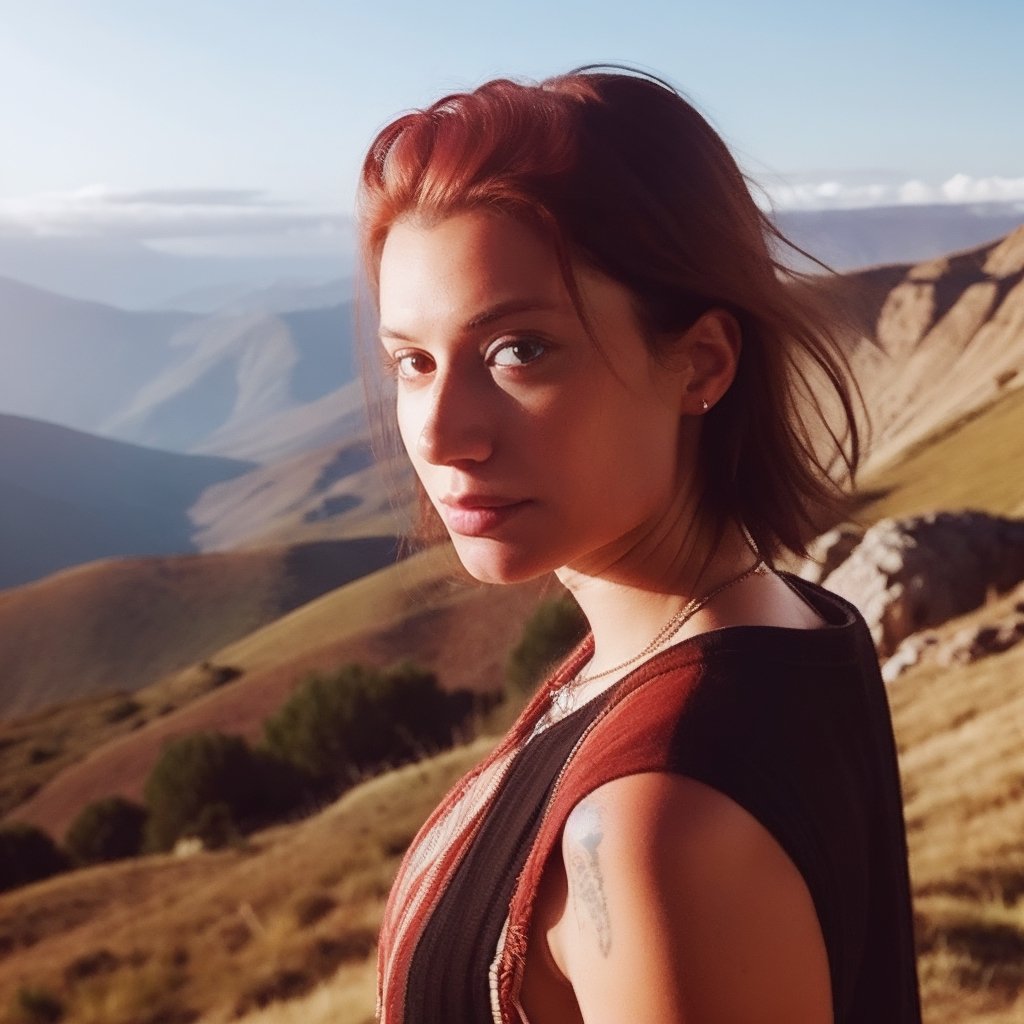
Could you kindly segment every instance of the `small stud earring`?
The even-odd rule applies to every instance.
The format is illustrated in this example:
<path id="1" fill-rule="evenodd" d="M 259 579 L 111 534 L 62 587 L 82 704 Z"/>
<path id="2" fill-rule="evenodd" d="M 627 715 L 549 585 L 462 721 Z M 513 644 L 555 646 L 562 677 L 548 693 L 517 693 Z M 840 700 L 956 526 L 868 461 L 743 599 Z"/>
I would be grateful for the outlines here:
<path id="1" fill-rule="evenodd" d="M 702 411 L 707 412 L 709 408 L 709 404 L 705 398 L 701 400 Z"/>

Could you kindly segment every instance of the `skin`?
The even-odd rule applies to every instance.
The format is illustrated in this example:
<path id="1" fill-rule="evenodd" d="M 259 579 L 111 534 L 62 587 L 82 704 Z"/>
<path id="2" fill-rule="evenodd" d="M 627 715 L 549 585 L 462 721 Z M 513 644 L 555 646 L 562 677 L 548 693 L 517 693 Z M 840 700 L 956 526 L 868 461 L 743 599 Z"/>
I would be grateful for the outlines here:
<path id="1" fill-rule="evenodd" d="M 713 408 L 733 380 L 740 349 L 739 327 L 726 311 L 711 309 L 678 336 L 662 339 L 663 358 L 652 357 L 629 290 L 579 262 L 574 267 L 593 338 L 575 310 L 550 245 L 531 228 L 496 214 L 470 210 L 434 223 L 408 218 L 391 227 L 380 263 L 381 340 L 397 381 L 396 411 L 401 437 L 426 492 L 446 523 L 461 562 L 477 580 L 513 583 L 554 572 L 576 597 L 594 630 L 593 675 L 633 657 L 675 611 L 741 573 L 755 561 L 738 527 L 728 529 L 709 558 L 711 525 L 700 518 L 698 455 L 704 400 Z M 716 1024 L 824 1024 L 831 1019 L 827 957 L 814 909 L 802 877 L 771 835 L 728 797 L 691 779 L 657 774 L 629 776 L 600 788 L 574 808 L 538 893 L 521 1000 L 532 1022 L 635 1020 Z M 744 623 L 814 629 L 822 622 L 779 578 L 759 573 L 728 589 L 687 622 L 676 638 Z M 620 668 L 586 685 L 584 699 L 613 684 L 625 673 Z"/>

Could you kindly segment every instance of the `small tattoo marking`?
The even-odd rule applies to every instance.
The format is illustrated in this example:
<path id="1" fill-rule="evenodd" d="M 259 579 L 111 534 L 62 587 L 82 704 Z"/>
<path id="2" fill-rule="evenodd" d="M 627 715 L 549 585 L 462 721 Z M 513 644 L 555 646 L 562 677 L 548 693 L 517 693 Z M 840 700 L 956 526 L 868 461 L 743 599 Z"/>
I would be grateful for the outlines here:
<path id="1" fill-rule="evenodd" d="M 603 835 L 600 806 L 592 802 L 585 801 L 572 810 L 570 826 L 570 854 L 568 866 L 577 920 L 582 930 L 583 920 L 582 907 L 586 913 L 595 930 L 599 949 L 603 957 L 608 957 L 611 946 L 611 933 L 610 920 L 598 852 Z"/>

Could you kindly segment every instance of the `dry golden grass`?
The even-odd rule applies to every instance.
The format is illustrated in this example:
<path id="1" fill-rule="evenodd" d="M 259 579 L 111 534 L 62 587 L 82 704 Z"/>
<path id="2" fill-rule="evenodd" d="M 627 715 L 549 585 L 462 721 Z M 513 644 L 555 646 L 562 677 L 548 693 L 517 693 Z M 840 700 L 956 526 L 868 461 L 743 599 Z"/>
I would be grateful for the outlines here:
<path id="1" fill-rule="evenodd" d="M 0 717 L 27 713 L 48 703 L 116 689 L 134 691 L 221 648 L 323 594 L 394 560 L 394 541 L 387 536 L 201 555 L 112 559 L 91 563 L 0 593 L 0 661 L 5 667 L 5 685 L 0 696 Z"/>
<path id="2" fill-rule="evenodd" d="M 312 819 L 260 832 L 238 849 L 198 854 L 191 857 L 156 856 L 79 871 L 0 896 L 0 1000 L 0 1013 L 7 1011 L 24 986 L 42 987 L 59 996 L 75 1024 L 138 1024 L 159 1020 L 194 1020 L 200 1014 L 212 1024 L 262 1009 L 278 998 L 305 996 L 342 967 L 342 997 L 363 1014 L 335 1019 L 358 1021 L 373 1009 L 371 958 L 385 896 L 399 857 L 430 806 L 494 741 L 486 739 L 362 784 Z"/>
<path id="3" fill-rule="evenodd" d="M 59 697 L 61 701 L 0 722 L 0 817 L 29 799 L 54 778 L 102 746 L 122 740 L 149 723 L 156 723 L 155 734 L 168 727 L 167 715 L 218 688 L 224 679 L 212 665 L 230 665 L 215 652 L 228 642 L 259 631 L 259 627 L 359 572 L 359 565 L 378 565 L 393 543 L 383 537 L 375 541 L 172 558 L 128 559 L 91 564 L 0 594 L 0 662 L 6 667 L 0 712 L 22 704 L 30 707 Z M 139 684 L 196 659 L 194 664 L 146 687 Z M 278 628 L 279 655 L 285 660 L 291 651 Z M 364 592 L 357 592 L 350 603 L 358 608 Z M 388 567 L 401 580 L 402 565 Z M 330 634 L 319 634 L 321 646 Z"/>
<path id="4" fill-rule="evenodd" d="M 133 696 L 147 705 L 137 718 L 138 728 L 95 734 L 92 748 L 88 731 L 77 729 L 73 715 L 61 719 L 69 735 L 64 744 L 77 743 L 78 760 L 53 776 L 26 801 L 9 813 L 11 818 L 35 823 L 60 839 L 82 806 L 114 793 L 139 801 L 145 781 L 165 741 L 197 731 L 218 730 L 259 739 L 263 721 L 279 707 L 310 671 L 330 671 L 350 661 L 387 665 L 407 657 L 437 671 L 443 685 L 491 692 L 501 687 L 505 654 L 518 637 L 523 620 L 547 585 L 543 583 L 503 588 L 485 588 L 456 582 L 449 553 L 442 547 L 425 552 L 310 603 L 248 639 L 210 657 L 215 665 L 229 665 L 244 673 L 237 680 L 211 689 L 208 670 L 195 666 Z M 44 732 L 30 730 L 21 736 L 23 761 L 25 744 L 47 742 Z M 155 711 L 171 705 L 176 709 L 163 715 Z"/>
<path id="5" fill-rule="evenodd" d="M 372 1018 L 374 996 L 373 943 L 387 889 L 403 846 L 449 784 L 488 750 L 493 740 L 485 739 L 365 783 L 310 820 L 257 833 L 244 849 L 197 855 L 191 858 L 155 857 L 83 871 L 0 897 L 0 947 L 9 953 L 0 963 L 0 1007 L 9 1004 L 21 985 L 43 986 L 62 997 L 76 1021 L 88 1024 L 146 1021 L 146 1014 L 196 1012 L 206 1024 L 221 1024 L 237 1013 L 249 1024 L 285 1024 L 340 1020 L 359 1024 Z M 1024 646 L 955 670 L 922 669 L 907 673 L 889 686 L 903 778 L 920 957 L 919 965 L 927 1024 L 1007 1024 L 1024 1016 L 1024 690 Z"/>
<path id="6" fill-rule="evenodd" d="M 1024 399 L 1024 388 L 1008 393 L 991 406 L 947 425 L 926 440 L 915 445 L 894 463 L 869 472 L 861 481 L 861 488 L 867 497 L 857 509 L 857 520 L 870 524 L 884 517 L 916 515 L 934 511 L 972 508 L 1006 516 L 1024 515 Z"/>
<path id="7" fill-rule="evenodd" d="M 919 966 L 927 1020 L 935 1024 L 996 1020 L 1011 1009 L 1024 1020 L 1024 685 L 1024 645 L 958 669 L 923 668 L 905 674 L 888 687 L 900 755 L 920 956 Z"/>

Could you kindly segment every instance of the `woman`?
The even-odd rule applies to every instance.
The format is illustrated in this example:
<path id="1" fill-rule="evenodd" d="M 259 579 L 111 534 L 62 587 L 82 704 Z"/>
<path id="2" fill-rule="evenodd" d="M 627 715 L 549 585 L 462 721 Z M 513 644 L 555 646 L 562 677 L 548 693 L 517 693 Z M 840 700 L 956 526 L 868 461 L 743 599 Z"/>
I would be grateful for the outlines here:
<path id="1" fill-rule="evenodd" d="M 400 118 L 380 132 L 364 163 L 360 199 L 363 252 L 380 314 L 380 340 L 394 380 L 398 428 L 434 520 L 439 516 L 465 568 L 479 580 L 507 584 L 555 572 L 585 612 L 592 632 L 534 698 L 492 756 L 455 787 L 416 837 L 396 878 L 381 931 L 379 1013 L 383 1021 L 682 1022 L 689 1024 L 813 1024 L 920 1021 L 900 785 L 888 707 L 867 630 L 852 605 L 769 566 L 781 552 L 798 552 L 842 498 L 826 467 L 857 462 L 857 429 L 839 350 L 808 289 L 772 253 L 780 237 L 752 200 L 743 177 L 717 134 L 677 93 L 657 79 L 617 70 L 584 69 L 534 86 L 499 80 Z"/>

